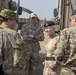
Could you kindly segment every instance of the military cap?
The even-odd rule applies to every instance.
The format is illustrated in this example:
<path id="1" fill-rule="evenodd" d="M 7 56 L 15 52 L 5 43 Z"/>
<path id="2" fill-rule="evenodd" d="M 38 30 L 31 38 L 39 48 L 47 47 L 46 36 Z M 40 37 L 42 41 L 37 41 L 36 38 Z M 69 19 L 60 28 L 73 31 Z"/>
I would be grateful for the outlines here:
<path id="1" fill-rule="evenodd" d="M 31 13 L 30 16 L 30 18 L 34 17 L 37 18 L 37 15 L 35 13 Z"/>
<path id="2" fill-rule="evenodd" d="M 71 16 L 76 15 L 76 10 L 74 10 L 73 9 L 72 14 Z"/>
<path id="3" fill-rule="evenodd" d="M 53 26 L 56 24 L 52 21 L 47 21 L 44 25 L 44 27 Z"/>
<path id="4" fill-rule="evenodd" d="M 0 15 L 1 16 L 7 19 L 11 20 L 15 20 L 16 18 L 16 13 L 14 11 L 7 9 L 3 9 L 5 10 L 1 10 Z"/>

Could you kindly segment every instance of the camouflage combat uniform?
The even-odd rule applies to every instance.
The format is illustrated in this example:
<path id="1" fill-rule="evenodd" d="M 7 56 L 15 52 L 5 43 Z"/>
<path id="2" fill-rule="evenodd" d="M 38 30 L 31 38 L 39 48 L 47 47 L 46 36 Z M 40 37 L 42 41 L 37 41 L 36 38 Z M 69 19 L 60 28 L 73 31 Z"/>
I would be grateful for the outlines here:
<path id="1" fill-rule="evenodd" d="M 16 61 L 18 61 L 18 58 L 16 58 L 16 56 L 18 57 L 21 57 L 22 62 L 20 62 L 22 64 L 22 63 L 25 64 L 25 63 L 23 63 L 25 60 L 22 54 L 24 53 L 24 51 L 26 51 L 26 50 L 24 50 L 24 48 L 23 48 L 23 42 L 20 35 L 16 31 L 12 30 L 10 28 L 8 28 L 8 26 L 3 23 L 1 24 L 0 28 L 4 29 L 5 31 L 7 31 L 8 33 L 12 34 L 13 37 L 14 37 L 16 45 L 20 48 L 18 49 L 19 50 L 13 53 L 17 53 L 17 55 L 14 56 L 15 57 L 15 61 L 14 64 L 16 64 Z M 21 70 L 22 72 L 20 72 L 20 70 L 17 72 L 17 70 L 14 71 L 17 72 L 17 73 L 15 73 L 14 75 L 16 74 L 17 75 L 18 72 L 18 75 L 22 75 L 22 73 L 23 71 Z M 24 69 L 24 65 L 23 65 L 23 69 Z M 21 73 L 19 74 L 19 72 Z M 22 50 L 22 51 L 21 51 Z"/>
<path id="2" fill-rule="evenodd" d="M 27 71 L 26 69 L 27 73 L 26 71 L 27 74 L 26 75 L 28 75 L 29 72 L 30 74 L 31 75 L 36 75 L 36 72 L 35 74 L 31 72 L 35 72 L 36 66 L 37 64 L 38 66 L 39 60 L 39 53 L 38 55 L 40 48 L 40 46 L 39 41 L 43 41 L 44 39 L 44 34 L 42 29 L 41 26 L 40 26 L 37 24 L 33 26 L 32 26 L 29 24 L 24 24 L 22 27 L 21 31 L 21 35 L 22 35 L 24 40 L 27 53 L 26 58 L 27 62 L 28 60 L 27 65 Z M 35 36 L 35 38 L 29 38 L 28 35 L 30 34 Z"/>
<path id="3" fill-rule="evenodd" d="M 76 75 L 76 27 L 69 27 L 71 28 L 67 28 L 62 31 L 60 36 L 60 40 L 58 44 L 57 48 L 54 53 L 56 56 L 56 60 L 60 62 L 61 62 L 63 67 L 61 71 L 61 75 Z"/>
<path id="4" fill-rule="evenodd" d="M 61 65 L 58 63 L 56 61 L 54 57 L 55 57 L 54 52 L 54 51 L 57 47 L 57 44 L 59 40 L 59 36 L 57 36 L 50 38 L 50 39 L 46 46 L 46 54 L 47 52 L 46 58 L 44 62 L 45 65 L 44 66 L 43 75 L 60 75 L 60 73 Z M 49 66 L 52 65 L 52 67 Z"/>
<path id="5" fill-rule="evenodd" d="M 9 28 L 7 24 L 6 26 L 6 22 L 2 22 L 2 23 L 0 27 L 0 28 L 5 30 L 6 32 L 11 34 L 14 38 L 16 44 L 19 48 L 16 50 L 14 50 L 13 57 L 14 55 L 13 59 L 14 57 L 13 61 L 13 65 L 14 65 L 12 73 L 12 75 L 25 75 L 23 73 L 26 72 L 24 70 L 25 68 L 24 63 L 25 65 L 25 60 L 23 56 L 24 50 L 23 49 L 23 45 L 22 47 L 23 43 L 23 42 L 20 35 L 19 34 L 19 33 Z M 6 9 L 5 9 L 1 11 L 0 16 L 2 16 L 4 18 L 11 20 L 16 20 L 16 15 L 13 11 Z M 11 45 L 15 46 L 15 44 L 13 44 Z M 22 62 L 21 63 L 21 61 L 22 61 Z M 23 72 L 23 71 L 24 71 L 24 72 Z"/>
<path id="6" fill-rule="evenodd" d="M 0 68 L 2 64 L 2 70 L 4 71 L 4 75 L 12 75 L 13 68 L 14 64 L 13 65 L 14 60 L 13 62 L 14 57 L 13 54 L 15 50 L 19 49 L 15 42 L 14 37 L 10 34 L 5 31 L 3 30 L 5 29 L 0 29 Z"/>

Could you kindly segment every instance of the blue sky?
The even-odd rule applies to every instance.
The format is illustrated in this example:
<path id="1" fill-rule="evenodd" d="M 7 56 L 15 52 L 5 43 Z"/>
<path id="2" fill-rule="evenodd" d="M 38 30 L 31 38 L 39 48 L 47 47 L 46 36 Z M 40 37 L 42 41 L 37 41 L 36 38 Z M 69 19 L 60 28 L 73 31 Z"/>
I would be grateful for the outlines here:
<path id="1" fill-rule="evenodd" d="M 40 19 L 42 19 L 46 18 L 47 20 L 51 20 L 49 19 L 53 18 L 53 9 L 57 7 L 57 0 L 20 0 L 20 6 L 24 7 L 31 10 L 32 11 L 37 14 Z M 27 18 L 29 17 L 29 14 L 25 12 L 23 12 L 21 16 L 18 17 Z M 16 1 L 18 0 L 13 0 Z"/>

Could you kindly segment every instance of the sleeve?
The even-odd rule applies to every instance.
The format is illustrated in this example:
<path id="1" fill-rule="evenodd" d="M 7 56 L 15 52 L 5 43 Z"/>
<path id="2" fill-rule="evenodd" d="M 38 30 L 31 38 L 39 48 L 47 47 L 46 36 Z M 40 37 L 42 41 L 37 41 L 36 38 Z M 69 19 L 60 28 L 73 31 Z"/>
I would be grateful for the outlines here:
<path id="1" fill-rule="evenodd" d="M 9 45 L 7 43 L 8 46 L 6 47 L 10 46 L 11 44 L 11 46 L 10 50 L 13 57 L 13 66 L 15 66 L 18 62 L 21 55 L 21 45 L 19 44 L 20 42 L 19 40 L 19 43 L 15 42 L 15 41 L 14 37 L 10 34 L 9 33 L 7 40 L 9 43 Z"/>
<path id="2" fill-rule="evenodd" d="M 33 39 L 29 37 L 28 36 L 26 29 L 26 25 L 24 24 L 21 29 L 21 34 L 25 42 L 26 41 L 31 41 Z"/>
<path id="3" fill-rule="evenodd" d="M 21 50 L 22 46 L 23 48 L 24 42 L 21 36 L 18 32 L 15 32 L 14 35 L 15 41 L 17 45 Z"/>
<path id="4" fill-rule="evenodd" d="M 39 33 L 40 31 L 39 35 L 35 36 L 35 39 L 39 41 L 43 41 L 44 39 L 44 35 L 43 30 L 40 26 L 40 30 Z"/>
<path id="5" fill-rule="evenodd" d="M 62 61 L 64 57 L 65 53 L 65 49 L 67 48 L 67 44 L 68 40 L 67 37 L 66 30 L 63 30 L 60 35 L 59 43 L 57 44 L 57 48 L 54 52 L 55 56 L 55 59 L 58 61 Z"/>
<path id="6" fill-rule="evenodd" d="M 12 53 L 13 51 L 11 47 L 11 42 L 9 40 L 11 39 L 8 38 L 8 34 L 5 32 L 3 32 L 2 35 L 3 42 L 2 43 L 3 48 L 2 49 L 2 60 L 3 58 L 2 65 L 3 71 L 8 74 L 10 74 L 10 73 L 12 70 L 12 65 L 13 67 L 12 61 L 13 63 L 13 57 Z M 7 61 L 6 59 L 7 57 Z M 6 65 L 7 65 L 7 66 L 6 67 Z"/>

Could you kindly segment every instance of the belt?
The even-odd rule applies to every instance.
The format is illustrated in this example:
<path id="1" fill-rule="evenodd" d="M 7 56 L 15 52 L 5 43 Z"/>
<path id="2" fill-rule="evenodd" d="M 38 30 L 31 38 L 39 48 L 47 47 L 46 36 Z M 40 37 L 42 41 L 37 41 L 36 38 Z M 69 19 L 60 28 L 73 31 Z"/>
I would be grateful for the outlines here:
<path id="1" fill-rule="evenodd" d="M 53 57 L 46 57 L 46 60 L 55 60 L 55 58 Z"/>
<path id="2" fill-rule="evenodd" d="M 38 40 L 30 40 L 32 41 L 25 40 L 25 42 L 29 42 L 30 43 L 34 42 L 38 42 Z"/>

